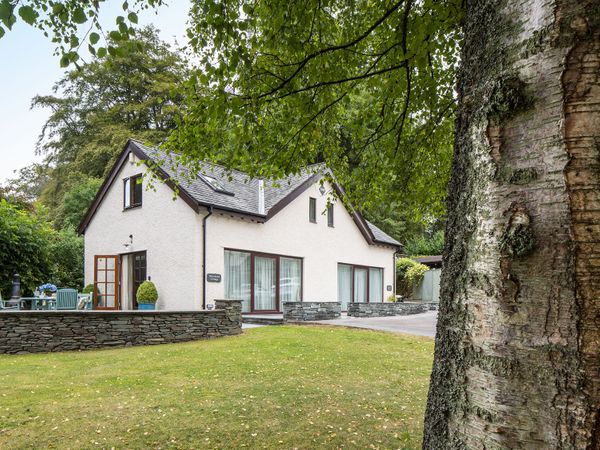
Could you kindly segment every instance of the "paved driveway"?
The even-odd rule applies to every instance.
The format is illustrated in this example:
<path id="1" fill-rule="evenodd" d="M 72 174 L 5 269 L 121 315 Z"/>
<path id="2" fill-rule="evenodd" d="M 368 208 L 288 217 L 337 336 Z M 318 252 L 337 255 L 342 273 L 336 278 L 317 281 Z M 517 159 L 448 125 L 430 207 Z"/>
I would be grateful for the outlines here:
<path id="1" fill-rule="evenodd" d="M 314 323 L 345 326 L 409 334 L 431 337 L 435 337 L 436 324 L 437 318 L 437 311 L 429 311 L 424 313 L 404 316 L 379 317 L 373 318 L 360 318 L 343 316 L 342 318 L 333 320 L 315 321 Z"/>

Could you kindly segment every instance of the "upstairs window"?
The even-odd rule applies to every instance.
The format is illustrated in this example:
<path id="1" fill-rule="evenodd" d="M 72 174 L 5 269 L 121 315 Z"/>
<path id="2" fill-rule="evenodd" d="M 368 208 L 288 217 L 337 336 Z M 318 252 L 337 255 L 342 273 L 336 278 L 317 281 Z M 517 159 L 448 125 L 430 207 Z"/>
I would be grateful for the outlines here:
<path id="1" fill-rule="evenodd" d="M 131 177 L 124 179 L 124 208 L 127 209 L 137 207 L 142 205 L 142 194 L 143 190 L 142 185 L 142 174 L 138 174 Z"/>
<path id="2" fill-rule="evenodd" d="M 313 223 L 317 223 L 316 216 L 316 198 L 309 197 L 309 221 Z"/>
<path id="3" fill-rule="evenodd" d="M 327 222 L 329 227 L 334 227 L 334 206 L 333 204 L 329 204 L 327 207 Z"/>

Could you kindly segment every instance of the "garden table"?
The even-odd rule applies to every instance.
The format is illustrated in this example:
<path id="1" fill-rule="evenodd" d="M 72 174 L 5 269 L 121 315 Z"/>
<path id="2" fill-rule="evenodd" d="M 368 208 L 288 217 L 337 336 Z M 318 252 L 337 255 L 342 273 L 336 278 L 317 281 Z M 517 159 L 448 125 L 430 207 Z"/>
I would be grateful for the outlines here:
<path id="1" fill-rule="evenodd" d="M 45 310 L 50 308 L 55 299 L 50 297 L 22 297 L 17 300 L 21 302 L 21 309 L 25 309 L 24 306 L 25 304 L 30 303 L 31 307 L 28 309 L 35 310 Z"/>

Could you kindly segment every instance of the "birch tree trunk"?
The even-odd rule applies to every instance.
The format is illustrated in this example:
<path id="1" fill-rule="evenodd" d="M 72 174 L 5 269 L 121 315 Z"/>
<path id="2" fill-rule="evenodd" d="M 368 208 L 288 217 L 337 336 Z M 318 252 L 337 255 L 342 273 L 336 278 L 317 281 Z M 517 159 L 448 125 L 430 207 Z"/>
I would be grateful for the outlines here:
<path id="1" fill-rule="evenodd" d="M 459 78 L 459 106 L 442 281 L 442 295 L 433 370 L 426 416 L 424 449 L 600 449 L 600 0 L 467 0 L 462 68 Z"/>

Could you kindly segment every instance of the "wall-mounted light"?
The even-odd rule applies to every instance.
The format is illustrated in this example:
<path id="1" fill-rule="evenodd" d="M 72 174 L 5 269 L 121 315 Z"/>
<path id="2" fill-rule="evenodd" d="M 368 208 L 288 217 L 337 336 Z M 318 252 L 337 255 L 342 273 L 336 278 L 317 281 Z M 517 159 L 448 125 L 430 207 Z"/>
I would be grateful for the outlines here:
<path id="1" fill-rule="evenodd" d="M 319 189 L 320 194 L 323 195 L 326 193 L 326 190 L 324 186 L 322 184 Z"/>
<path id="2" fill-rule="evenodd" d="M 132 245 L 133 243 L 133 236 L 131 233 L 129 236 L 129 241 L 125 242 L 123 245 L 127 251 Z"/>

